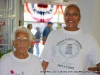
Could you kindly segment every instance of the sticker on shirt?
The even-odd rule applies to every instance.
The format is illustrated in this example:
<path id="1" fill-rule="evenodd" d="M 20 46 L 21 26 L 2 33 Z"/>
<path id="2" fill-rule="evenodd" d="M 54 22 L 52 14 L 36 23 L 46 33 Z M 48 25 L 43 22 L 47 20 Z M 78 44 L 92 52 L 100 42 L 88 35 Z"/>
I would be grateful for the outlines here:
<path id="1" fill-rule="evenodd" d="M 79 53 L 82 48 L 82 47 L 80 43 L 80 42 L 75 39 L 71 38 L 67 38 L 63 40 L 61 40 L 61 41 L 57 43 L 58 48 L 58 52 L 60 56 L 61 57 L 63 57 L 61 58 L 65 60 L 59 64 L 61 65 L 68 66 L 74 65 L 73 64 L 73 62 L 72 64 L 71 59 L 75 59 Z"/>

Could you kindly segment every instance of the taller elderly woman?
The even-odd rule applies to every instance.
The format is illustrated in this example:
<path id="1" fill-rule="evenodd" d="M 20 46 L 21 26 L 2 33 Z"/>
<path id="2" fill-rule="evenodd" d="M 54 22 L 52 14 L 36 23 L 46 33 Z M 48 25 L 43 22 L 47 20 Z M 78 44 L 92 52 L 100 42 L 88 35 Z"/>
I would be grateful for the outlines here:
<path id="1" fill-rule="evenodd" d="M 81 17 L 81 15 L 80 10 L 78 6 L 74 4 L 70 4 L 65 8 L 64 15 L 64 19 L 66 26 L 59 29 L 55 30 L 51 32 L 50 33 L 48 37 L 44 46 L 44 48 L 42 52 L 41 57 L 43 60 L 43 61 L 42 65 L 44 70 L 46 70 L 46 75 L 95 75 L 94 71 L 90 72 L 89 70 L 88 72 L 88 68 L 93 66 L 97 66 L 97 70 L 99 70 L 100 72 L 100 48 L 92 34 L 89 33 L 78 27 Z M 96 70 L 95 68 L 94 70 Z M 51 72 L 48 72 L 49 71 Z"/>
<path id="2" fill-rule="evenodd" d="M 0 75 L 43 75 L 42 67 L 40 62 L 38 58 L 38 57 L 35 56 L 29 53 L 28 54 L 28 50 L 31 44 L 32 38 L 32 36 L 30 32 L 26 27 L 22 26 L 21 26 L 14 32 L 13 37 L 13 41 L 12 39 L 13 43 L 14 47 L 15 47 L 15 51 L 12 52 L 4 55 L 0 60 Z"/>

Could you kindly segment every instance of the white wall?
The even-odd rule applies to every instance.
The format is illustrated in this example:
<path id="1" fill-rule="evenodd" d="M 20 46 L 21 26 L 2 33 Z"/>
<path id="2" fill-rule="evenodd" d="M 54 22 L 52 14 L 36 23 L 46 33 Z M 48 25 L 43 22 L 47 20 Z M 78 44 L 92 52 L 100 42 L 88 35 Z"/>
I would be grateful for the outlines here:
<path id="1" fill-rule="evenodd" d="M 93 3 L 93 26 L 92 33 L 97 40 L 97 41 L 99 44 L 100 47 L 100 0 L 94 0 Z"/>
<path id="2" fill-rule="evenodd" d="M 81 13 L 81 20 L 79 26 L 80 27 L 85 30 L 91 33 L 92 31 L 93 25 L 92 21 L 93 23 L 93 0 L 77 0 L 77 3 L 80 9 Z"/>
<path id="3" fill-rule="evenodd" d="M 77 0 L 77 3 L 81 11 L 81 17 L 82 15 L 81 19 L 79 27 L 80 27 L 85 30 L 91 33 L 92 33 L 92 34 L 95 38 L 97 41 L 100 47 L 100 31 L 99 33 L 100 27 L 100 0 Z"/>

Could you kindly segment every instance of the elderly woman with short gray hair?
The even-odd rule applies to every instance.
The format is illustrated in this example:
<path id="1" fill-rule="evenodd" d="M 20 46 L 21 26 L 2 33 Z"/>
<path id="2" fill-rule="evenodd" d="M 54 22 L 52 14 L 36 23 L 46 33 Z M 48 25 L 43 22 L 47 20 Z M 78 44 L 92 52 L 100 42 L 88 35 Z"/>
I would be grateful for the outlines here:
<path id="1" fill-rule="evenodd" d="M 15 48 L 15 50 L 14 51 L 4 55 L 1 59 L 0 62 L 0 75 L 44 75 L 43 72 L 41 64 L 38 58 L 39 57 L 37 57 L 30 53 L 28 53 L 28 50 L 31 44 L 32 39 L 32 35 L 31 35 L 29 30 L 25 27 L 23 26 L 21 26 L 17 28 L 13 35 L 13 41 L 12 39 L 13 45 Z"/>

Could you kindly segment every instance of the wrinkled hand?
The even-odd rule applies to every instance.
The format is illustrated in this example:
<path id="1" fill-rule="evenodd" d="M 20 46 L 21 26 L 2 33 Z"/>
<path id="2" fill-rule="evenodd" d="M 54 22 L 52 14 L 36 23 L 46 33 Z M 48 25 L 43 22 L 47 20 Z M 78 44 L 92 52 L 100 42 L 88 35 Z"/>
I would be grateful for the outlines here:
<path id="1" fill-rule="evenodd" d="M 88 70 L 89 71 L 99 74 L 100 74 L 100 72 L 97 67 L 89 67 Z"/>

